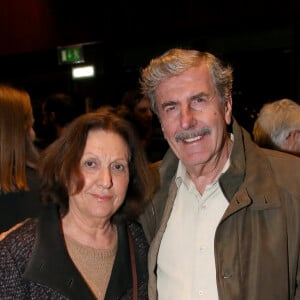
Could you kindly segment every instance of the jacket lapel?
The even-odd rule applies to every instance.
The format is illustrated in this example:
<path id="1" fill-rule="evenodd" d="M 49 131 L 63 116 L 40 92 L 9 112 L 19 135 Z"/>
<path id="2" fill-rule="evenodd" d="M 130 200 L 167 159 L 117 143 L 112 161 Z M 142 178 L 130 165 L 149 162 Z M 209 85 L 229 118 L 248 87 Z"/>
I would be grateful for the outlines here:
<path id="1" fill-rule="evenodd" d="M 132 287 L 132 281 L 130 259 L 129 246 L 127 236 L 127 230 L 125 224 L 118 224 L 118 248 L 110 280 L 106 294 L 105 299 L 118 299 L 122 295 L 129 289 Z"/>
<path id="2" fill-rule="evenodd" d="M 83 279 L 73 263 L 67 252 L 62 233 L 58 210 L 54 205 L 50 207 L 46 208 L 39 220 L 37 231 L 37 235 L 31 258 L 29 261 L 24 274 L 24 278 L 46 286 L 59 292 L 63 295 L 73 300 L 91 299 L 95 299 L 92 293 L 85 283 Z"/>

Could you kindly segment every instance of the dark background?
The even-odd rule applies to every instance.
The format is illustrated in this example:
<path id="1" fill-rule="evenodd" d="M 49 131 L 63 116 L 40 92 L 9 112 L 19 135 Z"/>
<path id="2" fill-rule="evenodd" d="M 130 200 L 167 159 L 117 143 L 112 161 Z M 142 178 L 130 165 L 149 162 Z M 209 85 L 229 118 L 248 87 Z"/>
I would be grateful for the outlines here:
<path id="1" fill-rule="evenodd" d="M 123 91 L 136 83 L 140 68 L 146 65 L 152 57 L 160 54 L 171 47 L 186 47 L 210 51 L 232 65 L 234 69 L 234 112 L 241 125 L 252 131 L 252 124 L 257 112 L 264 103 L 282 98 L 290 98 L 298 102 L 300 98 L 300 0 L 272 1 L 257 0 L 203 1 L 199 0 L 173 1 L 112 1 L 106 2 L 90 0 L 81 1 L 61 0 L 2 0 L 0 12 L 0 81 L 8 82 L 27 89 L 31 96 L 38 124 L 39 105 L 42 98 L 53 92 L 66 92 L 73 95 L 82 111 L 106 104 L 118 104 Z M 59 65 L 57 47 L 67 46 L 81 43 L 86 64 L 94 64 L 96 68 L 96 78 L 72 81 L 71 72 L 72 65 Z"/>

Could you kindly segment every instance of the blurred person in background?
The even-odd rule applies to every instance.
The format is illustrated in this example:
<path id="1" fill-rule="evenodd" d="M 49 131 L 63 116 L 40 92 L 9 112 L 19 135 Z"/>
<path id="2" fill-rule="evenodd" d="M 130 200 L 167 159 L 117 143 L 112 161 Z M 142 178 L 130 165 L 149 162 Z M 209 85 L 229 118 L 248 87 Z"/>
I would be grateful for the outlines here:
<path id="1" fill-rule="evenodd" d="M 254 124 L 252 133 L 254 141 L 261 147 L 287 152 L 295 155 L 300 156 L 300 105 L 292 100 L 288 99 L 281 99 L 276 101 L 264 104 L 259 112 Z"/>
<path id="2" fill-rule="evenodd" d="M 42 114 L 42 125 L 40 130 L 37 134 L 37 139 L 35 143 L 39 149 L 44 149 L 60 136 L 65 128 L 74 118 L 78 116 L 78 112 L 73 98 L 69 94 L 63 93 L 53 93 L 42 100 L 41 106 Z"/>
<path id="3" fill-rule="evenodd" d="M 44 150 L 40 169 L 41 181 L 41 195 L 45 208 L 39 219 L 28 220 L 12 231 L 0 242 L 0 299 L 70 299 L 74 300 L 103 299 L 135 299 L 147 299 L 147 255 L 148 245 L 141 227 L 135 220 L 144 208 L 153 191 L 153 181 L 145 155 L 134 132 L 130 123 L 111 112 L 105 111 L 105 113 L 94 112 L 81 115 L 66 128 L 60 137 Z"/>
<path id="4" fill-rule="evenodd" d="M 39 154 L 34 145 L 35 133 L 33 129 L 34 119 L 30 96 L 27 91 L 15 87 L 7 84 L 0 84 L 0 232 L 5 231 L 15 224 L 29 217 L 36 216 L 40 209 L 41 205 L 38 199 L 39 182 L 37 170 L 37 166 L 39 161 Z"/>
<path id="5" fill-rule="evenodd" d="M 127 108 L 127 115 L 122 111 L 124 117 L 132 122 L 136 130 L 141 143 L 146 153 L 149 162 L 155 162 L 161 160 L 168 148 L 168 145 L 164 138 L 158 121 L 152 111 L 151 108 L 149 99 L 143 96 L 138 88 L 134 88 L 126 91 L 123 96 L 121 104 Z"/>

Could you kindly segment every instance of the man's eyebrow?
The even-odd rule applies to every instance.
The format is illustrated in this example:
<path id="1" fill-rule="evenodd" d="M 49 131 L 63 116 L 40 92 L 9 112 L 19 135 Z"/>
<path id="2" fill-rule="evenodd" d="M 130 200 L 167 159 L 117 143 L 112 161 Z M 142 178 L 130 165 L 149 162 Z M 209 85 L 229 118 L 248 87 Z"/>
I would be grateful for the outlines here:
<path id="1" fill-rule="evenodd" d="M 198 99 L 196 98 L 203 97 L 209 97 L 209 94 L 208 94 L 204 92 L 201 92 L 197 94 L 192 96 L 190 99 L 191 100 Z"/>

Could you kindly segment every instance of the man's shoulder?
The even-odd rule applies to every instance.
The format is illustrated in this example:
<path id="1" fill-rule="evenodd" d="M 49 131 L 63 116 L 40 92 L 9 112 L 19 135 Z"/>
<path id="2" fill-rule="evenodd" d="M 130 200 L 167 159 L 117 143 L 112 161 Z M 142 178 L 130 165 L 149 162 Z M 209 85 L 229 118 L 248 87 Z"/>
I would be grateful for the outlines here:
<path id="1" fill-rule="evenodd" d="M 276 150 L 261 148 L 265 156 L 268 160 L 272 166 L 276 167 L 276 166 L 282 169 L 293 170 L 298 170 L 299 176 L 300 174 L 299 170 L 300 166 L 300 157 L 284 152 Z"/>
<path id="2" fill-rule="evenodd" d="M 270 176 L 276 183 L 281 189 L 285 190 L 289 193 L 300 199 L 300 158 L 294 155 L 279 151 L 267 149 L 261 149 L 265 155 L 266 161 L 268 168 L 268 174 L 265 174 L 266 176 Z M 269 180 L 267 177 L 265 180 Z"/>

